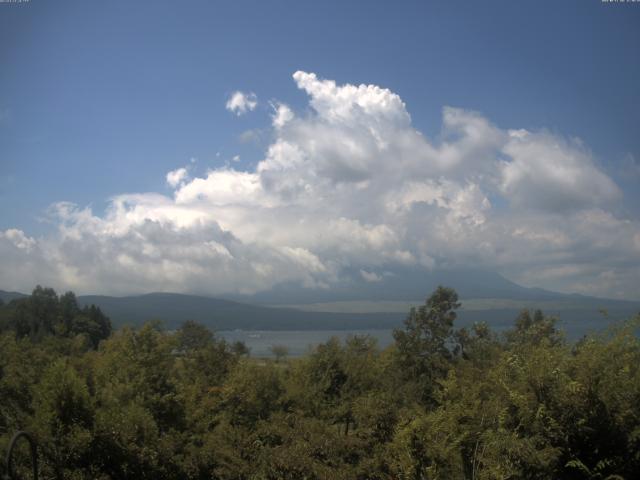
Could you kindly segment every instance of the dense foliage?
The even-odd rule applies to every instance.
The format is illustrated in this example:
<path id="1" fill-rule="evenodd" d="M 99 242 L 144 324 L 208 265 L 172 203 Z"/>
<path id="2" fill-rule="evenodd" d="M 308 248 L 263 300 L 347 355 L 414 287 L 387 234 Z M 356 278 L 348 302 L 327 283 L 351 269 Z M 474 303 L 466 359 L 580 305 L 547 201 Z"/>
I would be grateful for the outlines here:
<path id="1" fill-rule="evenodd" d="M 394 332 L 395 344 L 381 351 L 370 337 L 352 337 L 343 344 L 333 338 L 302 359 L 287 359 L 283 349 L 275 361 L 250 358 L 242 344 L 229 345 L 198 324 L 188 321 L 177 332 L 164 332 L 156 323 L 111 333 L 108 319 L 96 308 L 79 309 L 71 292 L 59 297 L 50 289 L 37 288 L 31 297 L 0 307 L 0 448 L 4 449 L 13 431 L 24 428 L 34 433 L 40 446 L 43 478 L 104 479 L 380 479 L 635 478 L 640 469 L 640 342 L 636 334 L 639 317 L 609 332 L 587 337 L 574 345 L 566 344 L 553 319 L 538 312 L 523 311 L 510 331 L 500 336 L 481 323 L 468 330 L 455 328 L 457 295 L 452 289 L 438 288 L 423 306 L 410 312 L 403 328 Z"/>

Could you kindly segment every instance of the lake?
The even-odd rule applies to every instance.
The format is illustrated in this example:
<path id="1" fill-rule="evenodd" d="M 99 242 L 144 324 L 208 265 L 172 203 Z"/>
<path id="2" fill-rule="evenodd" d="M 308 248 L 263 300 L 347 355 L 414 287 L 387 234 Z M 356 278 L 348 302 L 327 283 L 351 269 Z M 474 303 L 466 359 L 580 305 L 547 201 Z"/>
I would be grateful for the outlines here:
<path id="1" fill-rule="evenodd" d="M 282 345 L 288 348 L 290 357 L 299 357 L 305 355 L 315 346 L 325 342 L 332 337 L 336 337 L 343 341 L 349 336 L 360 335 L 368 335 L 376 339 L 380 348 L 385 348 L 393 342 L 392 330 L 371 329 L 373 330 L 322 330 L 248 331 L 240 330 L 215 332 L 229 342 L 241 341 L 245 343 L 253 357 L 272 357 L 271 347 L 275 345 Z"/>
<path id="2" fill-rule="evenodd" d="M 358 335 L 368 335 L 376 339 L 380 348 L 385 348 L 393 342 L 392 329 L 368 329 L 346 330 L 273 330 L 261 331 L 249 330 L 217 331 L 216 333 L 230 342 L 241 341 L 245 343 L 253 357 L 272 357 L 271 347 L 275 345 L 282 345 L 288 348 L 290 357 L 299 357 L 305 355 L 315 346 L 326 341 L 334 336 L 343 341 L 349 336 Z M 591 333 L 604 331 L 611 324 L 631 316 L 626 312 L 619 312 L 611 318 L 605 318 L 600 314 L 595 314 L 581 310 L 567 310 L 560 312 L 560 321 L 556 324 L 559 329 L 564 331 L 566 338 L 569 342 L 575 342 L 583 336 Z M 513 327 L 514 321 L 520 311 L 504 309 L 500 310 L 469 312 L 461 312 L 460 318 L 456 322 L 456 328 L 464 326 L 468 328 L 472 326 L 474 322 L 490 319 L 489 324 L 492 330 L 498 333 Z"/>

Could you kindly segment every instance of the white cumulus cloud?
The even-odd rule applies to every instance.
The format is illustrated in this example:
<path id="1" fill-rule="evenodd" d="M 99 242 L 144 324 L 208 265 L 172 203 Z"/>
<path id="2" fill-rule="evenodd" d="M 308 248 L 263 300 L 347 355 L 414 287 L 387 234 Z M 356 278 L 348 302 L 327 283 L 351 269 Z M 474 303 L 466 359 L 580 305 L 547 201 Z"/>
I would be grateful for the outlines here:
<path id="1" fill-rule="evenodd" d="M 571 143 L 548 133 L 531 133 L 524 130 L 510 131 L 509 139 L 502 149 L 509 159 L 501 164 L 500 189 L 509 200 L 522 207 L 539 208 L 554 211 L 602 205 L 612 202 L 621 196 L 620 190 L 610 178 L 597 168 L 589 154 L 576 142 Z"/>
<path id="2" fill-rule="evenodd" d="M 175 170 L 166 175 L 173 194 L 130 194 L 113 196 L 104 215 L 63 202 L 52 207 L 52 220 L 58 229 L 52 234 L 36 240 L 17 230 L 0 234 L 0 260 L 10 258 L 11 274 L 3 273 L 2 286 L 26 290 L 38 282 L 85 292 L 124 293 L 159 290 L 213 294 L 262 291 L 283 282 L 296 282 L 310 288 L 325 288 L 340 280 L 346 272 L 358 272 L 362 281 L 374 282 L 401 265 L 420 265 L 426 268 L 467 265 L 493 269 L 530 286 L 543 278 L 546 288 L 631 298 L 639 296 L 632 288 L 640 283 L 640 222 L 616 214 L 615 203 L 621 201 L 621 191 L 582 144 L 545 131 L 528 131 L 498 127 L 480 113 L 448 106 L 443 109 L 440 141 L 432 141 L 413 127 L 407 107 L 397 93 L 374 85 L 340 85 L 311 73 L 295 72 L 294 83 L 309 96 L 309 108 L 299 112 L 275 101 L 271 125 L 272 139 L 255 169 L 225 166 L 190 179 L 185 168 Z M 256 99 L 236 91 L 226 107 L 239 114 L 255 108 Z"/>
<path id="3" fill-rule="evenodd" d="M 174 170 L 167 173 L 166 178 L 167 184 L 172 187 L 175 188 L 185 180 L 186 180 L 188 176 L 188 172 L 186 168 L 181 168 Z"/>
<path id="4" fill-rule="evenodd" d="M 240 91 L 235 91 L 229 98 L 226 104 L 226 109 L 234 113 L 239 116 L 249 111 L 253 111 L 257 105 L 257 96 L 253 93 L 244 93 Z"/>

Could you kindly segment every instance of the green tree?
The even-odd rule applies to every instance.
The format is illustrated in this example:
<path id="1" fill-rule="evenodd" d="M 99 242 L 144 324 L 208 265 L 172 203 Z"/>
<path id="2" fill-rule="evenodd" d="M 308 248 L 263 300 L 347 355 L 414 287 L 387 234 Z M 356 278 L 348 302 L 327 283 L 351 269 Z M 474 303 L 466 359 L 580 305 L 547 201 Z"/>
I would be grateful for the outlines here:
<path id="1" fill-rule="evenodd" d="M 418 308 L 412 308 L 404 323 L 404 329 L 395 329 L 393 335 L 396 343 L 398 360 L 406 378 L 419 382 L 422 390 L 422 400 L 428 403 L 433 403 L 435 391 L 438 379 L 444 378 L 450 366 L 454 341 L 453 336 L 453 324 L 456 318 L 455 310 L 460 306 L 457 293 L 453 289 L 439 286 L 426 301 L 425 305 Z"/>
<path id="2" fill-rule="evenodd" d="M 250 354 L 250 350 L 246 345 L 244 342 L 238 340 L 238 341 L 233 342 L 231 345 L 231 349 L 234 354 L 239 357 L 243 356 L 247 356 Z"/>
<path id="3" fill-rule="evenodd" d="M 258 421 L 268 419 L 272 413 L 283 408 L 283 400 L 284 388 L 280 376 L 279 371 L 270 364 L 258 365 L 252 362 L 244 361 L 238 364 L 231 372 L 222 388 L 222 398 L 223 416 L 229 419 L 230 425 L 249 426 L 255 426 Z"/>
<path id="4" fill-rule="evenodd" d="M 182 351 L 192 351 L 204 348 L 211 345 L 214 337 L 212 332 L 208 328 L 201 324 L 191 320 L 188 320 L 183 323 L 177 333 L 178 341 L 178 348 Z"/>
<path id="5" fill-rule="evenodd" d="M 286 357 L 289 353 L 289 348 L 284 345 L 274 345 L 270 347 L 270 349 L 271 353 L 275 356 L 276 360 L 276 363 L 278 363 Z"/>
<path id="6" fill-rule="evenodd" d="M 93 305 L 79 308 L 75 294 L 68 292 L 58 297 L 53 289 L 37 286 L 33 291 L 31 296 L 13 301 L 5 308 L 1 309 L 2 324 L 14 331 L 17 338 L 28 337 L 35 341 L 40 341 L 49 336 L 67 337 L 84 336 L 87 340 L 87 344 L 96 349 L 100 341 L 108 338 L 112 330 L 110 319 L 97 307 Z"/>
<path id="7" fill-rule="evenodd" d="M 103 404 L 120 405 L 134 403 L 141 405 L 151 413 L 162 434 L 171 428 L 180 428 L 183 420 L 183 411 L 173 374 L 175 358 L 175 339 L 160 331 L 152 324 L 146 324 L 138 330 L 127 328 L 121 329 L 104 344 L 103 350 L 96 362 L 96 388 Z"/>
<path id="8" fill-rule="evenodd" d="M 59 335 L 70 336 L 73 326 L 74 318 L 81 312 L 77 302 L 77 299 L 74 293 L 69 291 L 59 297 L 58 306 L 59 315 L 58 324 L 58 331 Z"/>
<path id="9" fill-rule="evenodd" d="M 69 478 L 76 469 L 88 468 L 91 462 L 92 431 L 94 413 L 86 383 L 64 359 L 59 359 L 45 373 L 40 383 L 36 386 L 34 394 L 34 407 L 35 415 L 32 427 L 38 438 L 40 448 L 44 455 L 44 471 L 49 471 L 58 479 Z"/>
<path id="10" fill-rule="evenodd" d="M 514 328 L 506 332 L 507 341 L 515 345 L 519 345 L 528 344 L 537 345 L 543 342 L 547 342 L 553 345 L 563 344 L 564 340 L 562 333 L 556 328 L 557 318 L 545 316 L 539 308 L 532 313 L 529 309 L 525 309 L 520 313 L 516 319 Z"/>

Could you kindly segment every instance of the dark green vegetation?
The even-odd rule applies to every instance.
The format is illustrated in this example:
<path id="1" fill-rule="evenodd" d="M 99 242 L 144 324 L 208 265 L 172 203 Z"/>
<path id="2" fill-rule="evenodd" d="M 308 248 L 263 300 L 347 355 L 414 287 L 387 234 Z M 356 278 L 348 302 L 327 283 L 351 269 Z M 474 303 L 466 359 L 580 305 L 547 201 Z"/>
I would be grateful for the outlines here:
<path id="1" fill-rule="evenodd" d="M 101 340 L 108 338 L 111 334 L 112 328 L 110 319 L 95 305 L 80 307 L 74 292 L 68 292 L 59 297 L 52 288 L 44 288 L 37 286 L 29 297 L 16 297 L 5 307 L 0 309 L 0 331 L 9 330 L 15 333 L 16 338 L 22 338 L 27 337 L 33 341 L 37 341 L 50 336 L 69 338 L 81 338 L 90 345 L 95 348 Z M 5 304 L 0 300 L 0 308 Z"/>
<path id="2" fill-rule="evenodd" d="M 217 331 L 241 329 L 246 330 L 338 330 L 393 329 L 401 326 L 409 304 L 418 305 L 423 302 L 418 300 L 423 294 L 414 293 L 418 285 L 434 283 L 436 276 L 414 273 L 410 275 L 405 272 L 401 285 L 407 285 L 407 278 L 415 280 L 410 297 L 401 295 L 389 280 L 382 286 L 375 283 L 365 291 L 345 290 L 354 296 L 344 303 L 331 301 L 312 304 L 298 304 L 293 308 L 279 308 L 271 303 L 270 307 L 200 296 L 166 293 L 121 297 L 89 295 L 76 297 L 80 306 L 96 305 L 109 316 L 115 329 L 124 325 L 141 326 L 150 319 L 160 320 L 167 329 L 177 329 L 185 319 L 191 319 Z M 461 308 L 458 312 L 457 325 L 470 327 L 479 321 L 490 321 L 491 327 L 500 331 L 510 328 L 514 319 L 523 308 L 542 308 L 546 313 L 560 317 L 562 328 L 569 339 L 576 340 L 592 330 L 599 330 L 611 322 L 629 318 L 640 310 L 640 302 L 623 301 L 563 294 L 522 287 L 494 274 L 471 271 L 444 274 L 440 272 L 437 278 L 452 278 L 466 285 Z M 0 298 L 7 303 L 13 299 L 27 297 L 21 293 L 0 291 Z M 356 300 L 370 293 L 369 299 L 385 300 L 397 306 L 376 306 L 376 302 Z M 272 292 L 271 297 L 246 298 L 245 301 L 265 300 L 268 304 L 275 299 L 284 299 L 284 292 L 279 296 Z M 324 292 L 329 298 L 338 299 L 335 292 Z M 296 289 L 289 298 L 298 298 Z"/>
<path id="3" fill-rule="evenodd" d="M 604 334 L 590 336 L 568 345 L 554 320 L 538 311 L 522 311 L 511 328 L 500 336 L 481 322 L 468 329 L 456 327 L 457 294 L 451 289 L 438 288 L 420 308 L 412 310 L 395 335 L 395 344 L 381 352 L 369 337 L 353 337 L 343 344 L 331 339 L 304 358 L 275 362 L 248 358 L 241 345 L 229 345 L 195 322 L 187 322 L 177 331 L 169 334 L 152 322 L 137 329 L 123 328 L 109 335 L 104 315 L 97 308 L 78 308 L 71 293 L 57 297 L 51 290 L 37 289 L 31 297 L 11 302 L 0 309 L 0 448 L 5 448 L 13 431 L 26 428 L 36 436 L 41 450 L 43 478 L 104 479 L 484 479 L 505 478 L 633 479 L 640 469 L 640 342 L 637 335 L 640 316 Z"/>
<path id="4" fill-rule="evenodd" d="M 160 319 L 167 328 L 178 328 L 185 318 L 195 320 L 214 330 L 231 330 L 235 329 L 254 330 L 310 330 L 326 328 L 391 328 L 401 322 L 397 314 L 389 313 L 377 314 L 319 313 L 303 312 L 293 309 L 264 307 L 226 300 L 198 296 L 167 293 L 155 293 L 144 295 L 127 297 L 85 296 L 78 298 L 84 304 L 96 304 L 111 316 L 117 326 L 126 325 L 139 326 L 150 319 Z"/>

